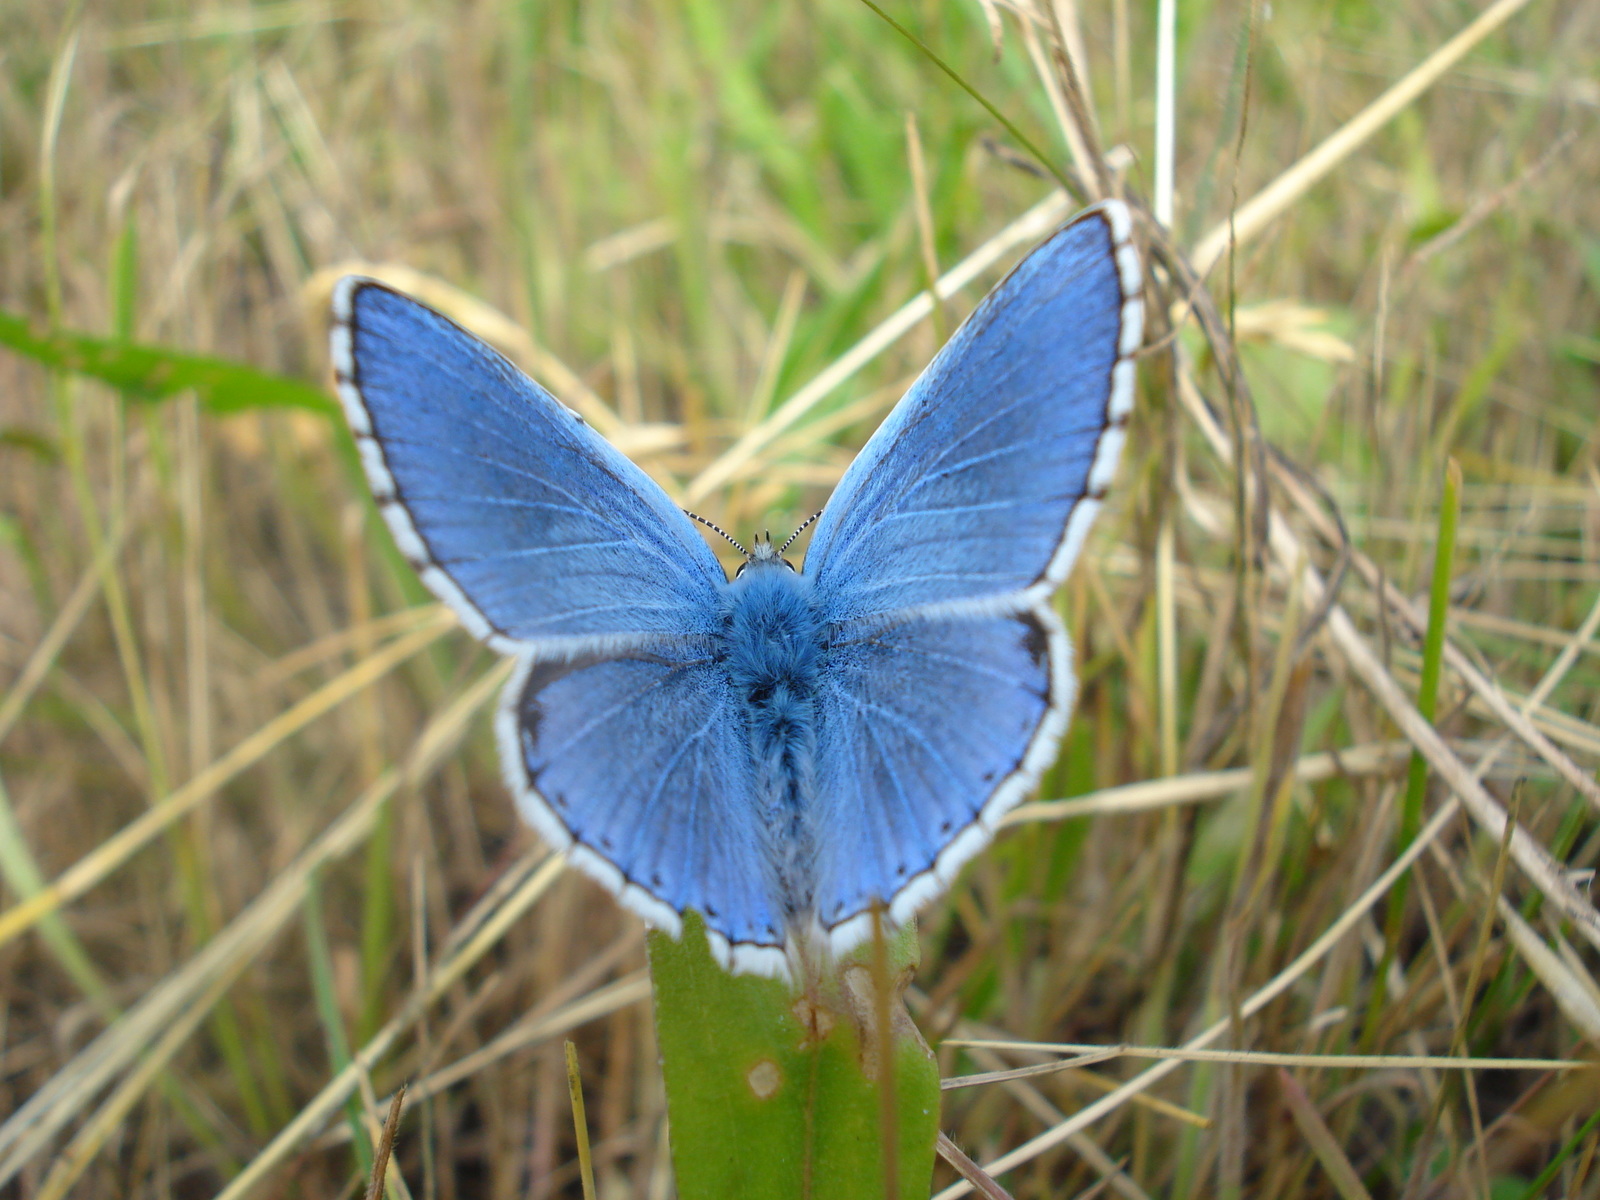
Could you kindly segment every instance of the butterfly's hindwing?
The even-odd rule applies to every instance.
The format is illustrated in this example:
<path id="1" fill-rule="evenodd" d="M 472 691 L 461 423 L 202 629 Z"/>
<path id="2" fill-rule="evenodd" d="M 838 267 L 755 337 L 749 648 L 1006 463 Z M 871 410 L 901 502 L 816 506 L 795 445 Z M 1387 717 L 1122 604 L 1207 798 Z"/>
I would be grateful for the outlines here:
<path id="1" fill-rule="evenodd" d="M 909 620 L 829 651 L 829 673 L 818 703 L 818 822 L 828 830 L 818 869 L 817 915 L 839 953 L 870 935 L 870 906 L 881 900 L 896 923 L 908 919 L 926 900 L 948 888 L 960 866 L 990 839 L 999 816 L 1025 794 L 1052 758 L 1072 702 L 1071 646 L 1053 610 L 1043 607 L 1006 615 Z"/>
<path id="2" fill-rule="evenodd" d="M 498 729 L 503 766 L 522 813 L 541 835 L 657 927 L 677 932 L 681 911 L 699 910 L 720 958 L 770 974 L 782 969 L 785 926 L 774 911 L 762 837 L 755 825 L 758 812 L 744 711 L 724 672 L 707 656 L 682 643 L 672 652 L 521 663 L 502 700 Z"/>

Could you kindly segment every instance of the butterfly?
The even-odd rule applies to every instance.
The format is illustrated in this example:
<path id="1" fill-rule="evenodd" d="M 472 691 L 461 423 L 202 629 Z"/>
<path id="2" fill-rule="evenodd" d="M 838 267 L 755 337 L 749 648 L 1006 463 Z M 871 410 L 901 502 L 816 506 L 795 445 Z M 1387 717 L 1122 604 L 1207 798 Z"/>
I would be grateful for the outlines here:
<path id="1" fill-rule="evenodd" d="M 525 820 L 652 925 L 679 937 L 682 912 L 699 911 L 716 958 L 731 971 L 793 977 L 794 963 L 846 952 L 871 936 L 876 913 L 899 925 L 946 888 L 1053 760 L 1075 696 L 1069 638 L 1050 600 L 1072 566 L 1114 475 L 1134 400 L 1134 355 L 1142 341 L 1141 271 L 1126 205 L 1109 200 L 1077 216 L 1034 250 L 978 305 L 856 456 L 818 518 L 801 569 L 763 538 L 729 579 L 701 532 L 647 474 L 498 353 L 436 312 L 368 278 L 344 277 L 334 289 L 331 348 L 335 379 L 374 497 L 403 556 L 473 634 L 517 662 L 495 718 L 505 778 Z"/>

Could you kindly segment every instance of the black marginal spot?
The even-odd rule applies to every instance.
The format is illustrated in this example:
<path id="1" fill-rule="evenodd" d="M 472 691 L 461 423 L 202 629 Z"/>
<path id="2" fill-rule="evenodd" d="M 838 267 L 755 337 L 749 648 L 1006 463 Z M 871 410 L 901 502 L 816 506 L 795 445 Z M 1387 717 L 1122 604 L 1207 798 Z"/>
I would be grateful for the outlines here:
<path id="1" fill-rule="evenodd" d="M 529 760 L 537 743 L 539 730 L 543 720 L 542 708 L 524 693 L 518 706 L 518 715 L 521 728 L 521 741 L 525 763 Z M 529 765 L 531 775 L 531 761 Z"/>
<path id="2" fill-rule="evenodd" d="M 996 773 L 993 769 L 983 773 L 980 777 L 980 782 L 987 784 L 991 783 L 996 778 Z M 947 821 L 946 827 L 949 825 Z"/>
<path id="3" fill-rule="evenodd" d="M 651 881 L 652 887 L 659 890 L 665 888 L 664 880 L 659 872 L 653 872 L 651 876 Z"/>
<path id="4" fill-rule="evenodd" d="M 714 919 L 719 918 L 720 914 L 717 908 L 709 903 L 704 906 L 704 915 L 709 918 Z"/>
<path id="5" fill-rule="evenodd" d="M 939 833 L 942 835 L 951 833 L 954 827 L 951 821 L 947 819 L 942 821 L 939 827 Z"/>
<path id="6" fill-rule="evenodd" d="M 1018 615 L 1025 627 L 1023 646 L 1035 666 L 1048 672 L 1049 668 L 1050 641 L 1049 634 L 1037 616 L 1029 611 Z"/>

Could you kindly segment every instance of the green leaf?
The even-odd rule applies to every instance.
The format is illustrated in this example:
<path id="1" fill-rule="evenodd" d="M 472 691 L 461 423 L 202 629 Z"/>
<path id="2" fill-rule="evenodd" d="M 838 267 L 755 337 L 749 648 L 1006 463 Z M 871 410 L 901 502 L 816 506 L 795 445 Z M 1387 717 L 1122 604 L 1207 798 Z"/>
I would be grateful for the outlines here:
<path id="1" fill-rule="evenodd" d="M 821 1200 L 881 1200 L 887 1193 L 883 1148 L 886 1141 L 897 1142 L 895 1179 L 899 1196 L 926 1195 L 932 1175 L 940 1102 L 938 1066 L 901 1006 L 899 998 L 917 958 L 914 927 L 890 935 L 887 957 L 891 996 L 892 1106 L 886 1104 L 877 1069 L 875 998 L 870 946 L 838 965 L 836 976 L 797 992 L 784 982 L 723 972 L 711 955 L 698 914 L 689 913 L 681 941 L 657 932 L 649 937 L 658 1037 L 665 1076 L 677 1193 L 681 1200 Z"/>
<path id="2" fill-rule="evenodd" d="M 226 414 L 261 408 L 293 407 L 331 415 L 337 410 L 329 396 L 320 389 L 291 378 L 273 375 L 224 359 L 186 354 L 172 349 L 64 331 L 36 330 L 21 316 L 0 311 L 0 344 L 47 366 L 92 377 L 123 391 L 133 399 L 158 400 L 192 388 L 206 410 Z"/>

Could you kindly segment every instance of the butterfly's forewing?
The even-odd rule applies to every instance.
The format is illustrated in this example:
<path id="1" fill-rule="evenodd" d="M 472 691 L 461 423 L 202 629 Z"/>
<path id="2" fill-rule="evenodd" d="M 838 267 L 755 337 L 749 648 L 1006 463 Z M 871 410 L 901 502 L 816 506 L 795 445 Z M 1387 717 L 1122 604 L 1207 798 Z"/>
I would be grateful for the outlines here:
<path id="1" fill-rule="evenodd" d="M 540 646 L 565 653 L 600 642 L 702 634 L 714 629 L 724 573 L 694 526 L 645 473 L 496 352 L 432 310 L 369 279 L 341 279 L 334 296 L 333 358 L 340 393 L 377 500 L 399 546 L 433 592 L 452 606 L 471 631 L 505 653 Z"/>
<path id="2" fill-rule="evenodd" d="M 1053 757 L 1073 699 L 1070 644 L 1048 598 L 1071 567 L 1117 464 L 1133 397 L 1133 356 L 1143 336 L 1140 274 L 1126 207 L 1111 201 L 1075 220 L 1028 257 L 977 308 L 850 466 L 820 520 L 805 563 L 829 626 L 829 678 L 818 704 L 818 917 L 839 952 L 869 935 L 872 904 L 881 900 L 899 921 L 950 883 L 961 864 L 991 838 L 996 820 L 1030 790 Z"/>
<path id="3" fill-rule="evenodd" d="M 839 622 L 923 607 L 993 602 L 1036 588 L 1046 590 L 1064 578 L 1116 466 L 1133 397 L 1133 354 L 1142 336 L 1139 272 L 1125 207 L 1113 202 L 1087 212 L 1034 251 L 982 302 L 907 393 L 848 469 L 819 520 L 805 561 L 829 620 Z"/>

